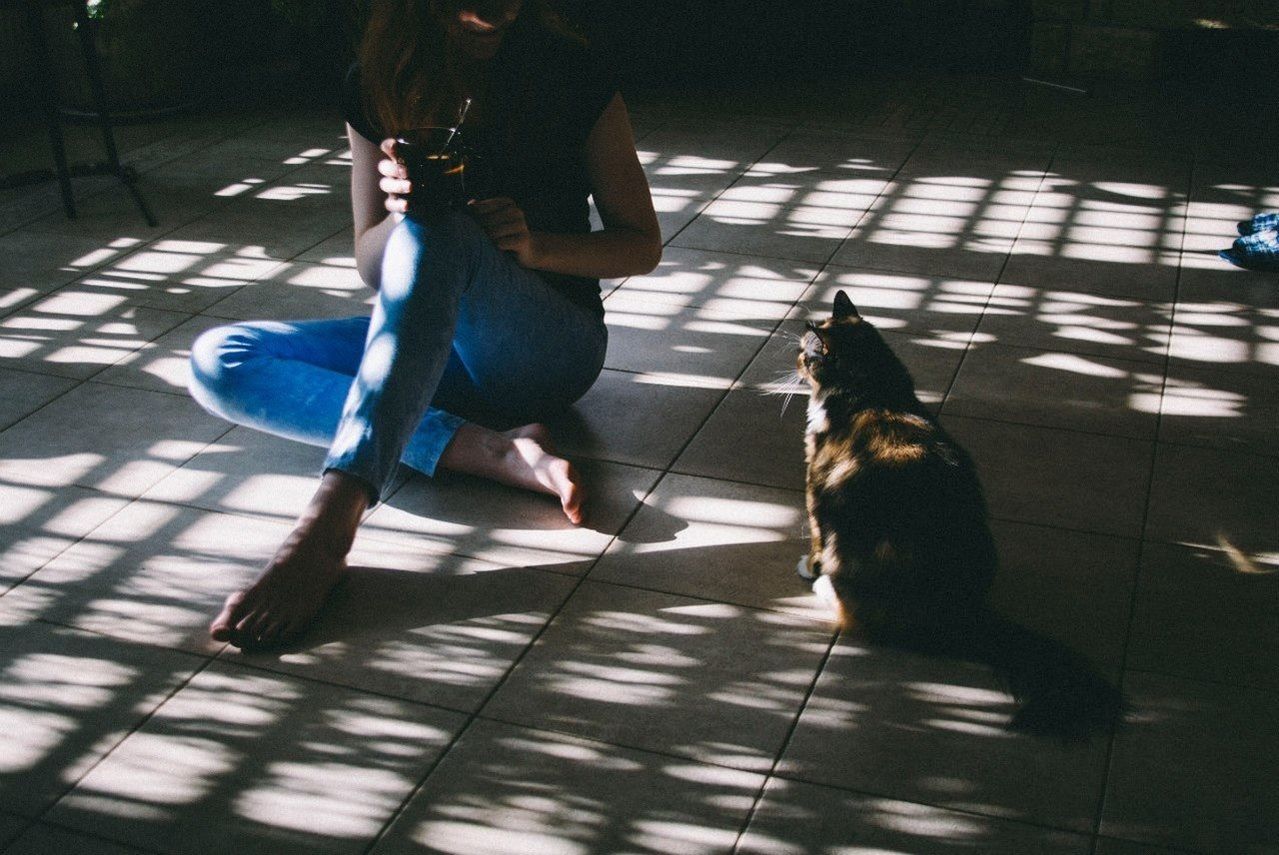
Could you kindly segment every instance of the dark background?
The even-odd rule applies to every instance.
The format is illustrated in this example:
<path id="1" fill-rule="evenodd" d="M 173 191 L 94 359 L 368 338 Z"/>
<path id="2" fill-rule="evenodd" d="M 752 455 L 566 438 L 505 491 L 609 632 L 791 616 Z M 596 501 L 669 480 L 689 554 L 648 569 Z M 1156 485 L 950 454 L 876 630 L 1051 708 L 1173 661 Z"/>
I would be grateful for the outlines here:
<path id="1" fill-rule="evenodd" d="M 795 0 L 788 2 L 709 0 L 554 0 L 558 8 L 612 59 L 625 87 L 635 90 L 747 91 L 764 85 L 776 96 L 790 87 L 799 98 L 880 75 L 959 74 L 1015 78 L 1026 74 L 1072 84 L 1090 81 L 1167 82 L 1218 88 L 1225 97 L 1274 103 L 1279 81 L 1279 0 Z M 331 100 L 351 56 L 361 21 L 360 0 L 289 0 L 303 14 L 283 15 L 270 0 L 132 0 L 166 12 L 137 16 L 162 30 L 147 34 L 120 60 L 182 80 L 182 98 L 242 97 L 246 91 L 265 91 L 311 101 Z M 0 113 L 30 110 L 45 79 L 31 57 L 29 36 L 15 7 L 0 8 Z M 83 77 L 65 9 L 52 2 L 46 16 L 63 78 Z"/>

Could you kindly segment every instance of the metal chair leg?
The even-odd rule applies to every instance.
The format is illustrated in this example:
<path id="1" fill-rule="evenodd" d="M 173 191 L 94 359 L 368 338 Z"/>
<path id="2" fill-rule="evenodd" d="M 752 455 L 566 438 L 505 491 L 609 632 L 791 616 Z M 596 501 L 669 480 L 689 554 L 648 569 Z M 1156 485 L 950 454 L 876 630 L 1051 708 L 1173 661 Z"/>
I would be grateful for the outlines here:
<path id="1" fill-rule="evenodd" d="M 126 187 L 149 226 L 155 227 L 158 223 L 136 187 L 136 171 L 121 163 L 114 136 L 100 64 L 92 38 L 85 0 L 69 0 L 75 20 L 80 42 L 105 148 L 110 166 Z"/>
<path id="2" fill-rule="evenodd" d="M 29 3 L 24 5 L 27 11 L 29 28 L 33 39 L 36 67 L 45 69 L 46 75 L 43 86 L 36 87 L 44 93 L 40 103 L 45 116 L 55 161 L 57 178 L 59 183 L 64 209 L 68 218 L 75 219 L 76 213 L 61 121 L 55 101 L 57 88 L 56 69 L 50 58 L 50 53 L 39 3 Z"/>

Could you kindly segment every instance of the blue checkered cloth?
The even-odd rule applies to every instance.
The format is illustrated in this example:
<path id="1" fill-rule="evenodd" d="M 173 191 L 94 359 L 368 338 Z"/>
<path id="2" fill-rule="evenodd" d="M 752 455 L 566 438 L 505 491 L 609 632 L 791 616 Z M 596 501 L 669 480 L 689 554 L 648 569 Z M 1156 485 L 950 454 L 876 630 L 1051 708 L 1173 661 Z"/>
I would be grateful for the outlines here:
<path id="1" fill-rule="evenodd" d="M 1255 215 L 1249 220 L 1242 221 L 1237 224 L 1238 233 L 1242 236 L 1248 236 L 1257 232 L 1279 230 L 1279 212 L 1263 212 Z"/>
<path id="2" fill-rule="evenodd" d="M 1279 272 L 1279 231 L 1272 229 L 1265 229 L 1237 238 L 1230 249 L 1221 251 L 1220 257 L 1240 267 L 1251 270 Z"/>

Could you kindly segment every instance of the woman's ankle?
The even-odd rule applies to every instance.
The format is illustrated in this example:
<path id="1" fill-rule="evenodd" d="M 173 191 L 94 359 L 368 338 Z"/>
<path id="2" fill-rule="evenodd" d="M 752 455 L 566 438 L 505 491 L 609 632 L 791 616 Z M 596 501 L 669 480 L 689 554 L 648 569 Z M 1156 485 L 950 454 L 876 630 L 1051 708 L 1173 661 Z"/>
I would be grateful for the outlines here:
<path id="1" fill-rule="evenodd" d="M 339 470 L 330 469 L 324 473 L 319 487 L 295 526 L 294 535 L 313 545 L 344 556 L 351 548 L 359 524 L 371 498 L 368 484 L 359 478 Z"/>

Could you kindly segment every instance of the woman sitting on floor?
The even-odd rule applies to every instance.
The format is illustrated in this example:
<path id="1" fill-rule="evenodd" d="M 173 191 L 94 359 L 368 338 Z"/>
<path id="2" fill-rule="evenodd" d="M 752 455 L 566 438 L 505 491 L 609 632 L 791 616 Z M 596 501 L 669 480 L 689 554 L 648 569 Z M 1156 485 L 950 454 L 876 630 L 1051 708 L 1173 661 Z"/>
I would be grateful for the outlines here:
<path id="1" fill-rule="evenodd" d="M 254 584 L 230 596 L 210 627 L 213 639 L 241 646 L 277 643 L 306 629 L 345 570 L 345 560 L 365 509 L 380 500 L 399 462 L 430 476 L 438 466 L 557 496 L 572 523 L 584 519 L 583 490 L 571 463 L 555 454 L 541 421 L 566 408 L 591 388 L 603 365 L 607 337 L 598 279 L 648 273 L 661 257 L 660 235 L 648 187 L 636 154 L 626 108 L 606 70 L 538 0 L 385 0 L 375 3 L 359 58 L 347 79 L 346 118 L 351 150 L 355 256 L 360 277 L 378 293 L 371 317 L 313 321 L 240 323 L 206 332 L 192 348 L 192 394 L 206 409 L 234 422 L 329 449 L 319 487 L 292 532 Z M 461 134 L 489 169 L 493 191 L 464 205 L 445 207 L 417 197 L 396 154 L 394 138 L 420 127 L 456 124 L 464 110 Z M 590 232 L 588 196 L 593 196 L 604 229 Z"/>

